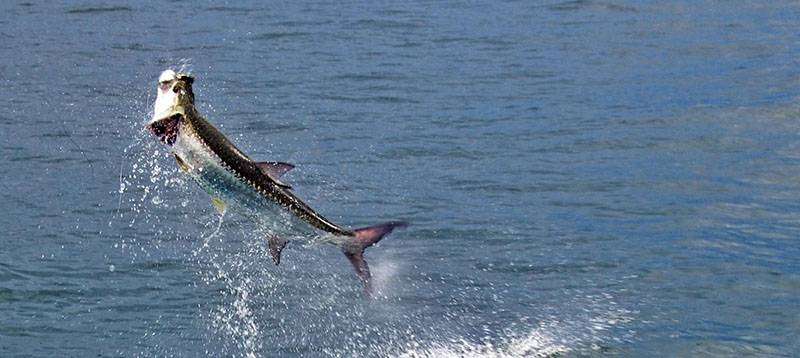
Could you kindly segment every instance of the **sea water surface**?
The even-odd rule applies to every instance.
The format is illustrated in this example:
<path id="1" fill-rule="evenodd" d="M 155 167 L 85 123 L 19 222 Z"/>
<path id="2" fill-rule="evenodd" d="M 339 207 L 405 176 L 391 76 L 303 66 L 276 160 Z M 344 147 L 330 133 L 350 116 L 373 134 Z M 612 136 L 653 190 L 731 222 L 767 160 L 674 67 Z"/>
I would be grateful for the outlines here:
<path id="1" fill-rule="evenodd" d="M 796 1 L 578 1 L 167 2 L 3 2 L 0 13 L 0 356 L 72 357 L 441 356 L 792 356 L 800 352 L 800 67 L 800 4 Z M 379 294 L 367 300 L 345 257 L 334 247 L 290 244 L 279 267 L 272 265 L 263 236 L 236 214 L 219 219 L 206 194 L 179 172 L 168 151 L 142 129 L 152 112 L 158 74 L 167 67 L 194 73 L 198 108 L 253 159 L 291 161 L 298 167 L 286 177 L 299 196 L 332 220 L 353 228 L 402 218 L 413 223 L 367 251 Z"/>

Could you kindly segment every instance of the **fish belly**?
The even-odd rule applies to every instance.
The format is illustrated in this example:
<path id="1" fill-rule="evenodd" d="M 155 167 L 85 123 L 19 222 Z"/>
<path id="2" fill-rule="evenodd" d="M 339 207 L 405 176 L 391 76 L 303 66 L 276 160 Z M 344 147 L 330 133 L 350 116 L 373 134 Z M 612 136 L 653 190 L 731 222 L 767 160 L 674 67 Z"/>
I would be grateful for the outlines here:
<path id="1" fill-rule="evenodd" d="M 175 153 L 187 166 L 186 171 L 209 195 L 221 199 L 227 207 L 252 220 L 269 235 L 273 235 L 290 240 L 309 240 L 318 238 L 319 234 L 315 228 L 303 220 L 297 217 L 277 203 L 265 197 L 249 184 L 240 179 L 225 167 L 219 158 L 199 141 L 192 137 L 180 134 L 173 148 Z"/>

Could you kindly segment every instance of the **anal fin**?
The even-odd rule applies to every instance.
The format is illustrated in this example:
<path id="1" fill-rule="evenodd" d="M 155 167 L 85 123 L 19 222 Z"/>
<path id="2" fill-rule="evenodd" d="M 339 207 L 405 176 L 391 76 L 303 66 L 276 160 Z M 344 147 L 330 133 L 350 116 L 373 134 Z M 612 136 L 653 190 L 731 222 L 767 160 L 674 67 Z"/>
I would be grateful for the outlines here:
<path id="1" fill-rule="evenodd" d="M 270 254 L 275 264 L 275 265 L 279 265 L 282 251 L 285 247 L 288 242 L 288 240 L 280 238 L 276 236 L 269 236 L 268 243 Z"/>

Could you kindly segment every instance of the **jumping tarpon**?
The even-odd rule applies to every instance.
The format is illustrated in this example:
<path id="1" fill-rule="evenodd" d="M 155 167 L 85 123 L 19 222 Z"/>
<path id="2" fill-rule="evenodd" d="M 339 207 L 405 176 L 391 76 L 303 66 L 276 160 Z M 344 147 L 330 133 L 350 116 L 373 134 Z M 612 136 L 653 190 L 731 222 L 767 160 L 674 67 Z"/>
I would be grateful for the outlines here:
<path id="1" fill-rule="evenodd" d="M 371 291 L 369 267 L 363 256 L 365 248 L 375 244 L 394 229 L 405 226 L 405 222 L 390 222 L 359 229 L 348 229 L 334 223 L 322 216 L 294 194 L 290 185 L 283 182 L 280 177 L 295 166 L 281 162 L 257 162 L 252 160 L 227 139 L 220 131 L 198 113 L 195 107 L 192 86 L 194 79 L 191 75 L 167 70 L 160 75 L 153 117 L 145 127 L 168 146 L 179 167 L 211 195 L 213 204 L 222 216 L 229 207 L 251 219 L 268 233 L 268 244 L 271 257 L 276 265 L 280 263 L 281 253 L 288 241 L 295 240 L 313 240 L 332 244 L 340 248 L 352 265 L 357 275 L 364 284 L 368 295 Z"/>

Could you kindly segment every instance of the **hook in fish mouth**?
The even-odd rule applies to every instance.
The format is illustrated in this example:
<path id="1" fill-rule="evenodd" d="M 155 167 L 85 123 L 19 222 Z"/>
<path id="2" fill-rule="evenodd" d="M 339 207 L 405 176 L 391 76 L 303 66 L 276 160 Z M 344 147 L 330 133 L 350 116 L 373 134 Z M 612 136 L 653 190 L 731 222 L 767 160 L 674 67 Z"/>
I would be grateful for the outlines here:
<path id="1" fill-rule="evenodd" d="M 170 116 L 157 120 L 153 121 L 147 125 L 147 129 L 153 134 L 159 138 L 162 143 L 171 146 L 175 143 L 178 135 L 180 122 L 183 115 L 177 113 Z"/>

